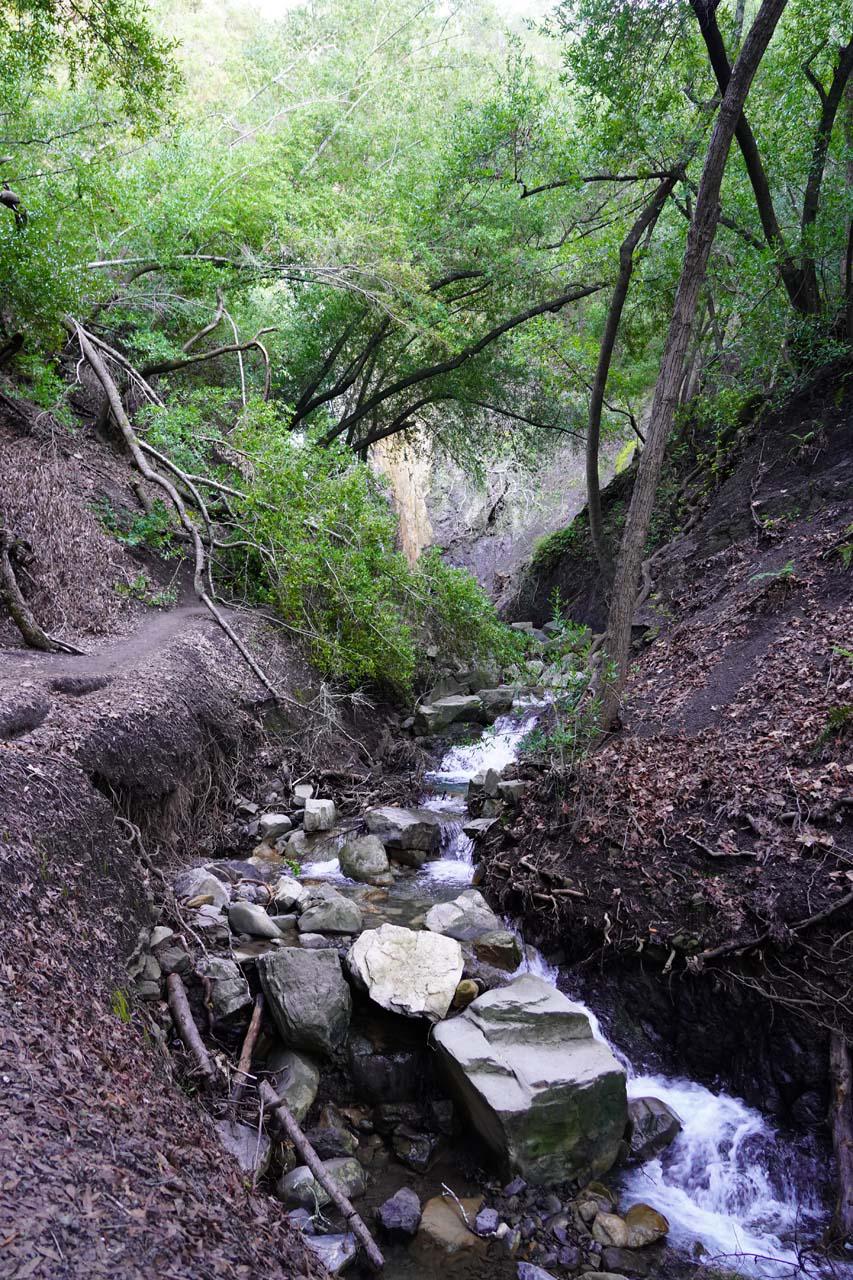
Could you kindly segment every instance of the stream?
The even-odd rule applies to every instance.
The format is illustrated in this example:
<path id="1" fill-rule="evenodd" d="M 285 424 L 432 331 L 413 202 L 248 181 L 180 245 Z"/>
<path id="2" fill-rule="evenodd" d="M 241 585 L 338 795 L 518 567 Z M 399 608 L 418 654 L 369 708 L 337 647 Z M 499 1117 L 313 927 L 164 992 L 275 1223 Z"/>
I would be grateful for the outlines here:
<path id="1" fill-rule="evenodd" d="M 804 1144 L 782 1136 L 765 1116 L 738 1098 L 691 1081 L 644 1072 L 644 1063 L 633 1063 L 605 1036 L 595 1010 L 584 1004 L 597 1037 L 607 1042 L 627 1071 L 629 1097 L 655 1096 L 669 1105 L 683 1122 L 682 1132 L 660 1156 L 639 1167 L 615 1175 L 622 1211 L 639 1202 L 650 1203 L 670 1220 L 669 1243 L 685 1254 L 734 1274 L 772 1278 L 822 1274 L 808 1262 L 808 1244 L 817 1238 L 828 1214 L 816 1191 L 826 1173 Z M 522 706 L 500 719 L 473 744 L 453 746 L 443 758 L 437 770 L 426 775 L 427 792 L 420 804 L 440 813 L 446 829 L 441 857 L 396 880 L 376 922 L 411 923 L 434 903 L 454 898 L 471 883 L 474 867 L 472 841 L 461 831 L 466 815 L 465 792 L 470 778 L 491 767 L 499 771 L 516 759 L 520 741 L 536 721 L 536 706 Z M 570 983 L 529 944 L 519 971 L 535 972 L 574 998 Z M 303 878 L 332 880 L 342 889 L 358 887 L 343 877 L 336 859 L 302 866 Z M 419 1275 L 407 1267 L 387 1271 L 391 1277 Z M 833 1276 L 853 1277 L 853 1267 L 841 1266 L 832 1271 Z"/>

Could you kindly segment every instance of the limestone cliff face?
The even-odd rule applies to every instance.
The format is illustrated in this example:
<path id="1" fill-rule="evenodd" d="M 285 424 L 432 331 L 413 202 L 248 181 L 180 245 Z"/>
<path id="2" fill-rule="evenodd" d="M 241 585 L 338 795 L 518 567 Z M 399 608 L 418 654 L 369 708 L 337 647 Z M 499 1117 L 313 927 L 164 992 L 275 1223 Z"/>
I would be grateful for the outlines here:
<path id="1" fill-rule="evenodd" d="M 562 447 L 530 472 L 510 458 L 495 462 L 480 480 L 445 455 L 435 452 L 428 440 L 408 443 L 393 439 L 375 446 L 371 453 L 372 466 L 386 478 L 400 521 L 401 547 L 412 564 L 426 547 L 439 546 L 450 562 L 468 568 L 491 594 L 500 600 L 512 585 L 517 571 L 528 558 L 539 538 L 564 526 L 579 512 L 585 501 L 583 458 L 573 443 Z"/>

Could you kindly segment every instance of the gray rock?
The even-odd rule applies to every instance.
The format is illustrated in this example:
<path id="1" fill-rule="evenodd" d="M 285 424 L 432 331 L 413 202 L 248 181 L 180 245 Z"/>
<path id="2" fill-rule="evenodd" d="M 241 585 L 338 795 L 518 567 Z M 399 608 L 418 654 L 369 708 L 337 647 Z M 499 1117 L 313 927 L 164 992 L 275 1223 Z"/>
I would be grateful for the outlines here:
<path id="1" fill-rule="evenodd" d="M 504 802 L 513 806 L 517 806 L 524 794 L 528 788 L 528 783 L 522 780 L 515 779 L 511 780 L 501 781 L 498 785 L 498 792 L 499 796 Z"/>
<path id="2" fill-rule="evenodd" d="M 298 945 L 302 948 L 310 950 L 333 950 L 337 952 L 342 935 L 329 935 L 307 932 L 298 935 Z"/>
<path id="3" fill-rule="evenodd" d="M 330 1203 L 330 1197 L 323 1187 L 315 1179 L 308 1166 L 302 1165 L 281 1176 L 276 1187 L 276 1195 L 285 1203 L 292 1206 L 313 1209 L 318 1206 L 322 1208 Z M 365 1189 L 364 1171 L 358 1161 L 351 1157 L 330 1159 L 323 1162 L 324 1169 L 343 1192 L 351 1200 L 363 1194 Z"/>
<path id="4" fill-rule="evenodd" d="M 315 832 L 307 833 L 301 828 L 292 832 L 286 839 L 284 850 L 285 856 L 303 862 L 326 861 L 338 856 L 341 841 L 339 834 L 332 832 Z"/>
<path id="5" fill-rule="evenodd" d="M 347 840 L 340 849 L 339 856 L 341 871 L 351 879 L 371 883 L 388 877 L 389 869 L 388 855 L 382 842 L 377 835 L 367 835 L 360 837 L 353 837 Z"/>
<path id="6" fill-rule="evenodd" d="M 522 960 L 521 946 L 515 935 L 508 930 L 500 928 L 482 935 L 474 941 L 474 951 L 478 960 L 507 972 L 515 972 Z"/>
<path id="7" fill-rule="evenodd" d="M 500 1218 L 496 1209 L 492 1208 L 484 1208 L 477 1215 L 475 1220 L 474 1229 L 477 1234 L 481 1236 L 493 1235 L 497 1230 L 500 1222 Z"/>
<path id="8" fill-rule="evenodd" d="M 258 836 L 261 841 L 273 842 L 282 836 L 290 832 L 293 824 L 289 816 L 283 813 L 270 812 L 261 816 L 258 822 Z"/>
<path id="9" fill-rule="evenodd" d="M 216 908 L 221 908 L 227 905 L 230 900 L 230 888 L 204 867 L 196 867 L 181 872 L 174 881 L 173 889 L 176 898 L 182 902 L 190 902 L 200 898 L 209 898 L 211 904 Z"/>
<path id="10" fill-rule="evenodd" d="M 628 1102 L 628 1113 L 630 1126 L 629 1149 L 629 1159 L 635 1163 L 643 1163 L 667 1147 L 681 1131 L 682 1124 L 678 1116 L 662 1101 L 654 1097 L 640 1097 Z"/>
<path id="11" fill-rule="evenodd" d="M 517 1280 L 556 1280 L 553 1275 L 542 1268 L 527 1262 L 520 1262 L 517 1266 Z"/>
<path id="12" fill-rule="evenodd" d="M 261 1178 L 269 1166 L 271 1155 L 271 1142 L 263 1131 L 259 1132 L 256 1127 L 245 1125 L 235 1121 L 224 1120 L 216 1123 L 215 1128 L 221 1144 L 236 1160 L 242 1172 L 255 1178 Z"/>
<path id="13" fill-rule="evenodd" d="M 415 1192 L 404 1186 L 376 1210 L 377 1223 L 383 1235 L 391 1240 L 404 1241 L 413 1238 L 417 1232 L 421 1218 L 421 1207 L 419 1199 Z"/>
<path id="14" fill-rule="evenodd" d="M 438 699 L 430 704 L 422 704 L 415 713 L 415 731 L 424 734 L 436 734 L 454 723 L 484 723 L 488 720 L 482 701 L 477 694 L 453 694 Z"/>
<path id="15" fill-rule="evenodd" d="M 621 1274 L 601 1271 L 587 1271 L 578 1276 L 576 1280 L 627 1280 L 627 1277 Z"/>
<path id="16" fill-rule="evenodd" d="M 358 1095 L 373 1103 L 406 1101 L 415 1097 L 421 1088 L 424 1072 L 423 1052 L 416 1049 L 410 1048 L 387 1049 L 380 1034 L 374 1044 L 366 1035 L 352 1035 L 348 1045 L 348 1058 L 351 1074 Z"/>
<path id="17" fill-rule="evenodd" d="M 299 907 L 304 903 L 308 896 L 308 890 L 295 879 L 287 875 L 282 875 L 271 887 L 272 899 L 278 908 L 286 912 Z"/>
<path id="18" fill-rule="evenodd" d="M 483 793 L 486 797 L 493 798 L 498 797 L 501 783 L 501 777 L 497 770 L 490 768 L 482 775 L 482 781 L 481 788 Z"/>
<path id="19" fill-rule="evenodd" d="M 299 1231 L 305 1234 L 312 1235 L 316 1234 L 316 1230 L 313 1213 L 305 1209 L 300 1208 L 289 1211 L 286 1215 L 287 1220 Z"/>
<path id="20" fill-rule="evenodd" d="M 440 850 L 442 829 L 441 819 L 432 810 L 415 808 L 411 809 L 392 806 L 386 806 L 367 811 L 365 819 L 369 832 L 379 837 L 388 852 L 400 861 L 400 851 L 413 850 L 428 854 L 435 854 Z"/>
<path id="21" fill-rule="evenodd" d="M 319 1087 L 320 1071 L 314 1061 L 307 1055 L 291 1049 L 279 1048 L 270 1053 L 263 1070 L 269 1074 L 269 1081 L 277 1095 L 283 1096 L 296 1120 L 301 1123 L 315 1101 Z"/>
<path id="22" fill-rule="evenodd" d="M 306 799 L 304 807 L 304 823 L 303 828 L 306 834 L 314 832 L 329 831 L 335 826 L 335 806 L 333 801 L 329 799 Z"/>
<path id="23" fill-rule="evenodd" d="M 297 784 L 293 787 L 293 803 L 295 808 L 304 808 L 305 801 L 313 797 L 314 791 L 313 785 L 305 783 Z"/>
<path id="24" fill-rule="evenodd" d="M 228 923 L 233 932 L 240 934 L 247 934 L 255 937 L 270 938 L 281 938 L 281 932 L 273 922 L 264 907 L 255 903 L 239 901 L 231 904 L 228 913 Z"/>
<path id="25" fill-rule="evenodd" d="M 615 1163 L 627 1120 L 625 1074 L 607 1046 L 594 1039 L 587 1014 L 541 978 L 525 975 L 479 997 L 457 1018 L 438 1024 L 433 1034 L 441 1064 L 474 1129 L 511 1168 L 536 1185 L 604 1174 Z"/>
<path id="26" fill-rule="evenodd" d="M 305 1244 L 320 1261 L 327 1272 L 332 1275 L 338 1274 L 348 1267 L 357 1255 L 357 1244 L 355 1236 L 351 1233 L 345 1234 L 315 1235 L 305 1235 Z"/>
<path id="27" fill-rule="evenodd" d="M 488 818 L 477 818 L 467 821 L 463 826 L 463 833 L 471 839 L 476 840 L 485 835 L 497 822 L 497 818 L 492 817 Z"/>
<path id="28" fill-rule="evenodd" d="M 270 1012 L 285 1043 L 290 1047 L 331 1053 L 342 1044 L 346 1036 L 351 1013 L 351 995 L 342 972 L 339 958 L 334 951 L 312 951 L 289 947 L 258 957 L 256 962 L 262 988 L 269 1004 Z"/>
<path id="29" fill-rule="evenodd" d="M 182 976 L 188 976 L 192 971 L 193 966 L 191 956 L 181 945 L 159 947 L 155 954 L 164 975 L 176 973 Z"/>
<path id="30" fill-rule="evenodd" d="M 641 1277 L 650 1275 L 653 1261 L 636 1250 L 611 1247 L 603 1248 L 601 1256 L 602 1265 L 610 1272 L 617 1270 L 630 1272 L 633 1276 Z"/>
<path id="31" fill-rule="evenodd" d="M 501 686 L 491 689 L 483 689 L 478 692 L 487 717 L 492 720 L 499 716 L 507 713 L 512 709 L 515 693 L 514 687 L 506 686 Z"/>
<path id="32" fill-rule="evenodd" d="M 502 930 L 501 920 L 491 910 L 480 892 L 474 888 L 465 891 L 454 900 L 437 904 L 428 911 L 424 924 L 428 930 L 461 941 L 471 941 L 487 933 L 494 933 Z"/>
<path id="33" fill-rule="evenodd" d="M 313 1148 L 321 1159 L 343 1158 L 356 1155 L 358 1147 L 358 1142 L 354 1135 L 347 1129 L 341 1126 L 325 1126 L 311 1129 L 306 1135 Z"/>
<path id="34" fill-rule="evenodd" d="M 248 983 L 239 967 L 233 960 L 215 956 L 207 956 L 200 960 L 197 967 L 198 973 L 209 980 L 211 985 L 211 1013 L 214 1023 L 223 1024 L 239 1020 L 239 1015 L 250 1008 L 253 1002 Z"/>
<path id="35" fill-rule="evenodd" d="M 164 943 L 176 936 L 173 930 L 164 926 L 156 926 L 151 932 L 148 942 L 148 946 L 153 952 Z"/>
<path id="36" fill-rule="evenodd" d="M 347 956 L 347 966 L 353 978 L 377 1004 L 393 1012 L 412 1017 L 422 1016 L 434 1022 L 446 1017 L 463 970 L 462 950 L 458 942 L 438 934 L 408 929 L 385 923 L 378 929 L 365 932 L 354 943 Z"/>
<path id="37" fill-rule="evenodd" d="M 299 933 L 357 934 L 363 927 L 363 918 L 361 910 L 356 903 L 345 897 L 331 886 L 324 883 L 311 891 L 298 922 Z"/>
<path id="38" fill-rule="evenodd" d="M 392 1148 L 397 1159 L 416 1172 L 423 1173 L 429 1168 L 435 1156 L 440 1140 L 436 1134 L 418 1132 L 403 1124 L 394 1131 L 391 1140 Z"/>

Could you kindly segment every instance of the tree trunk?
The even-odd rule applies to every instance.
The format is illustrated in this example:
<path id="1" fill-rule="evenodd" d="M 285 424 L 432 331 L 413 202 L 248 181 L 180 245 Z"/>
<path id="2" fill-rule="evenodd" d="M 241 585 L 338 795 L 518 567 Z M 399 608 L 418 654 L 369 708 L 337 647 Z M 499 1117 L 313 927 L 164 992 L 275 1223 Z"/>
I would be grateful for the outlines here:
<path id="1" fill-rule="evenodd" d="M 834 1246 L 842 1246 L 848 1241 L 853 1242 L 853 1073 L 849 1048 L 843 1035 L 835 1031 L 830 1038 L 829 1062 L 832 1093 L 830 1112 L 834 1152 L 836 1158 L 838 1191 L 835 1210 L 830 1230 L 830 1237 Z"/>
<path id="2" fill-rule="evenodd" d="M 643 235 L 654 228 L 666 201 L 675 186 L 678 175 L 674 173 L 663 180 L 651 200 L 642 211 L 622 243 L 619 253 L 619 270 L 609 307 L 590 398 L 586 451 L 587 505 L 592 546 L 601 571 L 607 583 L 611 581 L 613 573 L 612 559 L 603 530 L 599 476 L 600 434 L 602 411 L 611 361 L 634 266 L 634 253 Z"/>
<path id="3" fill-rule="evenodd" d="M 837 115 L 845 96 L 845 91 L 853 71 L 853 37 L 841 50 L 829 90 L 825 91 L 817 77 L 806 71 L 820 97 L 822 109 L 814 140 L 807 184 L 804 197 L 801 224 L 801 235 L 803 246 L 803 282 L 804 294 L 810 310 L 817 312 L 821 306 L 813 239 L 820 203 L 821 192 L 830 142 Z"/>
<path id="4" fill-rule="evenodd" d="M 667 441 L 673 424 L 688 343 L 718 221 L 720 189 L 732 141 L 753 78 L 786 4 L 786 0 L 764 0 L 745 40 L 726 89 L 708 147 L 660 371 L 655 390 L 648 428 L 621 545 L 605 640 L 605 650 L 615 668 L 602 691 L 602 720 L 607 727 L 615 716 L 628 671 L 632 618 L 648 531 Z"/>

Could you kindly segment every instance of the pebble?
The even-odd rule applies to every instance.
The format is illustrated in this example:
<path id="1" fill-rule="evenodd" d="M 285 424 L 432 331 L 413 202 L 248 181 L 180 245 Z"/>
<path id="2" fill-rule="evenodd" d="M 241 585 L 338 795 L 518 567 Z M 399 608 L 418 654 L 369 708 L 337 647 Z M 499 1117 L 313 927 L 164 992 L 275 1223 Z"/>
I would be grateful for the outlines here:
<path id="1" fill-rule="evenodd" d="M 475 1220 L 475 1231 L 479 1236 L 493 1235 L 498 1229 L 500 1221 L 498 1213 L 494 1208 L 485 1208 L 478 1213 Z"/>

